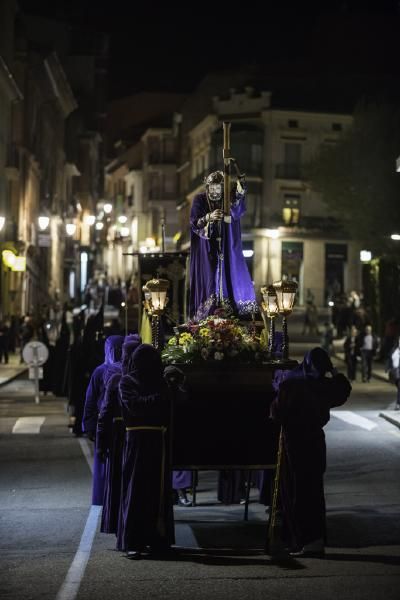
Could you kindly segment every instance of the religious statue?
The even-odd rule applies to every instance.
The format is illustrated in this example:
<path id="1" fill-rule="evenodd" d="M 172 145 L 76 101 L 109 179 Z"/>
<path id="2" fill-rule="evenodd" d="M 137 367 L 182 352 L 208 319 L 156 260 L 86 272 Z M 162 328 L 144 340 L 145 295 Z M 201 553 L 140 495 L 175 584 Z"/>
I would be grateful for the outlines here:
<path id="1" fill-rule="evenodd" d="M 223 171 L 215 171 L 205 178 L 206 191 L 195 196 L 192 206 L 190 218 L 191 233 L 190 274 L 190 304 L 189 311 L 191 319 L 199 321 L 212 314 L 220 307 L 226 315 L 248 317 L 258 311 L 253 284 L 242 251 L 240 218 L 245 212 L 245 191 L 244 176 L 240 175 L 233 188 Z M 225 189 L 230 190 L 230 194 L 225 194 Z"/>

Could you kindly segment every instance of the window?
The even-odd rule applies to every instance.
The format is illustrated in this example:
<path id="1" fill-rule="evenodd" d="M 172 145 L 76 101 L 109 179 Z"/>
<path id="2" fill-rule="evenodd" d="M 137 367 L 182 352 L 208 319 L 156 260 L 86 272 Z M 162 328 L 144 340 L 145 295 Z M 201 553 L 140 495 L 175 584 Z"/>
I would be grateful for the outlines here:
<path id="1" fill-rule="evenodd" d="M 284 161 L 286 165 L 299 165 L 301 162 L 301 153 L 302 147 L 300 143 L 284 143 Z"/>
<path id="2" fill-rule="evenodd" d="M 252 144 L 251 147 L 251 161 L 252 165 L 259 166 L 262 162 L 262 148 L 261 144 Z"/>
<path id="3" fill-rule="evenodd" d="M 289 193 L 284 195 L 282 213 L 282 217 L 284 224 L 288 226 L 293 225 L 298 225 L 300 218 L 300 201 L 301 199 L 299 194 L 291 194 Z"/>
<path id="4" fill-rule="evenodd" d="M 289 121 L 288 119 L 288 127 L 291 128 L 298 128 L 299 124 L 298 126 L 298 122 L 299 121 L 295 120 L 290 119 Z"/>
<path id="5" fill-rule="evenodd" d="M 159 199 L 160 197 L 160 178 L 159 173 L 151 173 L 149 176 L 149 198 L 150 200 Z"/>
<path id="6" fill-rule="evenodd" d="M 332 130 L 335 131 L 341 131 L 342 129 L 342 124 L 340 123 L 332 123 Z"/>
<path id="7" fill-rule="evenodd" d="M 175 143 L 173 139 L 165 139 L 164 142 L 164 160 L 169 163 L 173 163 L 175 160 Z"/>
<path id="8" fill-rule="evenodd" d="M 175 192 L 175 175 L 173 174 L 166 174 L 164 178 L 164 190 L 166 195 L 169 196 L 173 195 Z"/>

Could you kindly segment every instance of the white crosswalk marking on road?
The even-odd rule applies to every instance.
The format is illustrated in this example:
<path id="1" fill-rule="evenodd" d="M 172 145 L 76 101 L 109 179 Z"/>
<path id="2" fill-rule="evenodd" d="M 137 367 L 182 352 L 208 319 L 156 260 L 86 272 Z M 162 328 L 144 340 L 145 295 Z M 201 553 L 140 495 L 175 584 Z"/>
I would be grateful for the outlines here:
<path id="1" fill-rule="evenodd" d="M 370 420 L 366 418 L 351 411 L 331 411 L 331 415 L 343 421 L 370 431 L 377 427 L 377 424 Z"/>
<path id="2" fill-rule="evenodd" d="M 45 420 L 45 416 L 38 416 L 34 417 L 22 417 L 18 418 L 13 427 L 12 432 L 14 434 L 36 434 L 40 433 L 40 429 L 43 424 Z"/>

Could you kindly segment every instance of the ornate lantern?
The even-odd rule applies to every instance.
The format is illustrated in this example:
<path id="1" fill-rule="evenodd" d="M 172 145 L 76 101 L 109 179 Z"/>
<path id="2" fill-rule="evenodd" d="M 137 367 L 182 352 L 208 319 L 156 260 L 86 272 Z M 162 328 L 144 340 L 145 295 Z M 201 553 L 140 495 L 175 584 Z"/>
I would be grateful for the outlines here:
<path id="1" fill-rule="evenodd" d="M 287 317 L 292 313 L 298 286 L 297 282 L 293 281 L 283 280 L 272 284 L 275 290 L 279 312 L 283 316 L 282 325 L 283 339 L 282 356 L 283 360 L 287 360 L 289 356 L 289 342 L 287 324 Z"/>
<path id="2" fill-rule="evenodd" d="M 160 332 L 160 318 L 164 310 L 168 300 L 167 293 L 169 286 L 169 281 L 165 279 L 152 279 L 146 283 L 144 292 L 145 294 L 145 299 L 148 303 L 150 308 L 149 313 L 152 317 L 152 340 L 153 344 L 156 349 L 161 349 Z M 146 299 L 146 294 L 149 294 L 148 299 Z"/>
<path id="3" fill-rule="evenodd" d="M 269 336 L 268 343 L 268 352 L 270 356 L 272 356 L 274 344 L 275 330 L 275 324 L 274 319 L 279 315 L 279 309 L 277 301 L 277 295 L 274 287 L 271 284 L 270 286 L 261 287 L 261 293 L 263 297 L 263 301 L 262 305 L 263 313 L 265 313 L 270 320 Z"/>

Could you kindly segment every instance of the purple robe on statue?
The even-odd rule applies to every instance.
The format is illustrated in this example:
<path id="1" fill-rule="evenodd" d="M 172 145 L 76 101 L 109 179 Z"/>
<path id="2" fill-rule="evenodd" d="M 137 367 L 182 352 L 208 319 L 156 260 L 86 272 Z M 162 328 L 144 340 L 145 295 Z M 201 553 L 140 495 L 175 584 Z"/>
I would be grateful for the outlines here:
<path id="1" fill-rule="evenodd" d="M 204 227 L 199 227 L 198 221 L 212 211 L 205 192 L 198 194 L 193 201 L 190 218 L 191 228 L 190 275 L 190 317 L 195 321 L 199 321 L 214 313 L 216 308 L 221 307 L 229 314 L 240 316 L 248 315 L 258 311 L 253 284 L 242 252 L 240 219 L 245 211 L 245 194 L 236 193 L 235 201 L 231 205 L 231 223 L 208 222 Z M 221 238 L 223 261 L 218 261 L 219 245 L 219 227 L 221 227 Z M 223 300 L 219 302 L 221 284 L 222 284 Z M 222 262 L 222 269 L 218 265 Z"/>
<path id="2" fill-rule="evenodd" d="M 110 336 L 105 343 L 105 362 L 94 370 L 87 389 L 82 425 L 83 431 L 92 439 L 95 441 L 98 415 L 102 404 L 107 383 L 112 375 L 121 371 L 121 361 L 122 344 L 124 340 L 123 336 Z M 92 505 L 102 505 L 104 492 L 105 464 L 100 461 L 95 450 L 94 454 L 93 473 Z"/>

